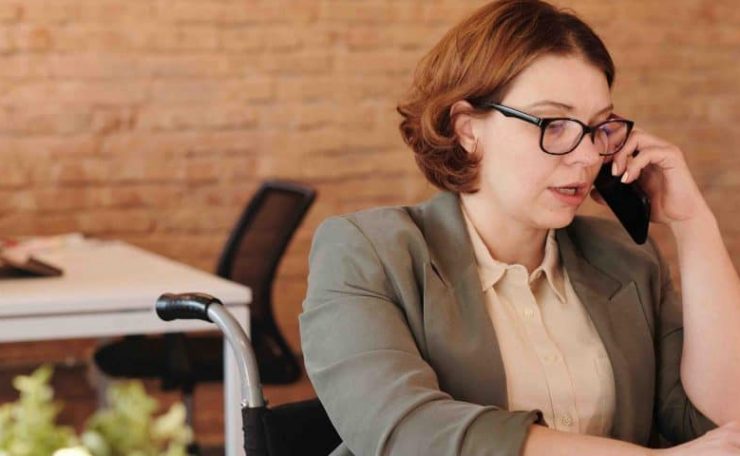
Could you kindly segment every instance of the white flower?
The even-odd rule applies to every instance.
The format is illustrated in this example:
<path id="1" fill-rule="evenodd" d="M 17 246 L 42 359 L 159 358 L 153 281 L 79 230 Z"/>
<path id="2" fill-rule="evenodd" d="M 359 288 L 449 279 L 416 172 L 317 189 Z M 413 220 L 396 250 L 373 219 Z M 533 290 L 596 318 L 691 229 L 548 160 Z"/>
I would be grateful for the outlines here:
<path id="1" fill-rule="evenodd" d="M 52 456 L 92 456 L 85 448 L 81 447 L 76 447 L 72 448 L 66 448 L 60 449 L 54 452 Z"/>

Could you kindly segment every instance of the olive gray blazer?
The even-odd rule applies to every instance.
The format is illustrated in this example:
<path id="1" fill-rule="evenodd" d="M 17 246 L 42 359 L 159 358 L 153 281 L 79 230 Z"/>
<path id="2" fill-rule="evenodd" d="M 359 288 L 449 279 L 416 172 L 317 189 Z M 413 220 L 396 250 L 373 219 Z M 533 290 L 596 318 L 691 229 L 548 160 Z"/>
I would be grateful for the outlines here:
<path id="1" fill-rule="evenodd" d="M 344 443 L 332 455 L 519 455 L 529 426 L 541 419 L 538 411 L 507 411 L 506 379 L 496 336 L 484 303 L 471 241 L 467 233 L 457 194 L 444 192 L 418 206 L 379 208 L 325 220 L 316 232 L 310 256 L 309 288 L 300 319 L 301 339 L 308 375 Z M 589 314 L 605 346 L 613 368 L 617 401 L 611 437 L 647 446 L 655 444 L 658 431 L 674 444 L 692 439 L 716 426 L 690 403 L 681 384 L 679 370 L 683 339 L 681 302 L 672 285 L 669 270 L 652 241 L 642 246 L 634 244 L 618 224 L 604 219 L 577 216 L 568 227 L 556 230 L 561 259 L 575 290 Z"/>

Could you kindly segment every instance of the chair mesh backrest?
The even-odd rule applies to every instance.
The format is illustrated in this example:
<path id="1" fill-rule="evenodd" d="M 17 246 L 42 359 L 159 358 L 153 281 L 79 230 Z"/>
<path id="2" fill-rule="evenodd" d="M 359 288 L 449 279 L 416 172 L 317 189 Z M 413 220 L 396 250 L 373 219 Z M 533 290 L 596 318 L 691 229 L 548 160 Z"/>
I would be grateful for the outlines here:
<path id="1" fill-rule="evenodd" d="M 268 181 L 259 188 L 242 215 L 226 244 L 217 269 L 218 275 L 249 286 L 253 295 L 253 302 L 250 308 L 251 314 L 257 321 L 270 312 L 270 292 L 273 279 L 280 260 L 289 242 L 315 199 L 315 192 L 312 188 L 294 183 L 278 181 Z"/>

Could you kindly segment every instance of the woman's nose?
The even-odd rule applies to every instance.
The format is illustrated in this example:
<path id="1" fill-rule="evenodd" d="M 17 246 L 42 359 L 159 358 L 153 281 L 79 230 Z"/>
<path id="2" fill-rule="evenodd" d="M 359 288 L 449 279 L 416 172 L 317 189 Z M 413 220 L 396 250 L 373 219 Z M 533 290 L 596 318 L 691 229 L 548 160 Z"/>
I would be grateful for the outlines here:
<path id="1" fill-rule="evenodd" d="M 595 139 L 592 135 L 586 134 L 582 139 L 579 145 L 570 153 L 566 155 L 567 161 L 573 163 L 581 163 L 585 165 L 593 165 L 602 160 L 603 158 L 601 154 L 603 151 L 599 141 Z"/>

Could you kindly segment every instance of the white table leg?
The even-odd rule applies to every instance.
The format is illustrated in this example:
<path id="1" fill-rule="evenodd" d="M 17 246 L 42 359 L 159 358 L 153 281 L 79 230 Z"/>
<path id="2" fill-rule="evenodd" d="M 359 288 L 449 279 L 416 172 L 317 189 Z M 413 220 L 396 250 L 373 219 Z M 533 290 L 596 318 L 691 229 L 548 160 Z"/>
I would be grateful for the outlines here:
<path id="1" fill-rule="evenodd" d="M 240 382 L 246 380 L 240 378 L 235 358 L 230 346 L 224 340 L 224 402 L 225 456 L 244 456 L 244 445 L 242 425 Z M 237 307 L 227 307 L 249 336 L 249 330 L 247 324 L 249 317 L 248 307 L 244 306 Z"/>

